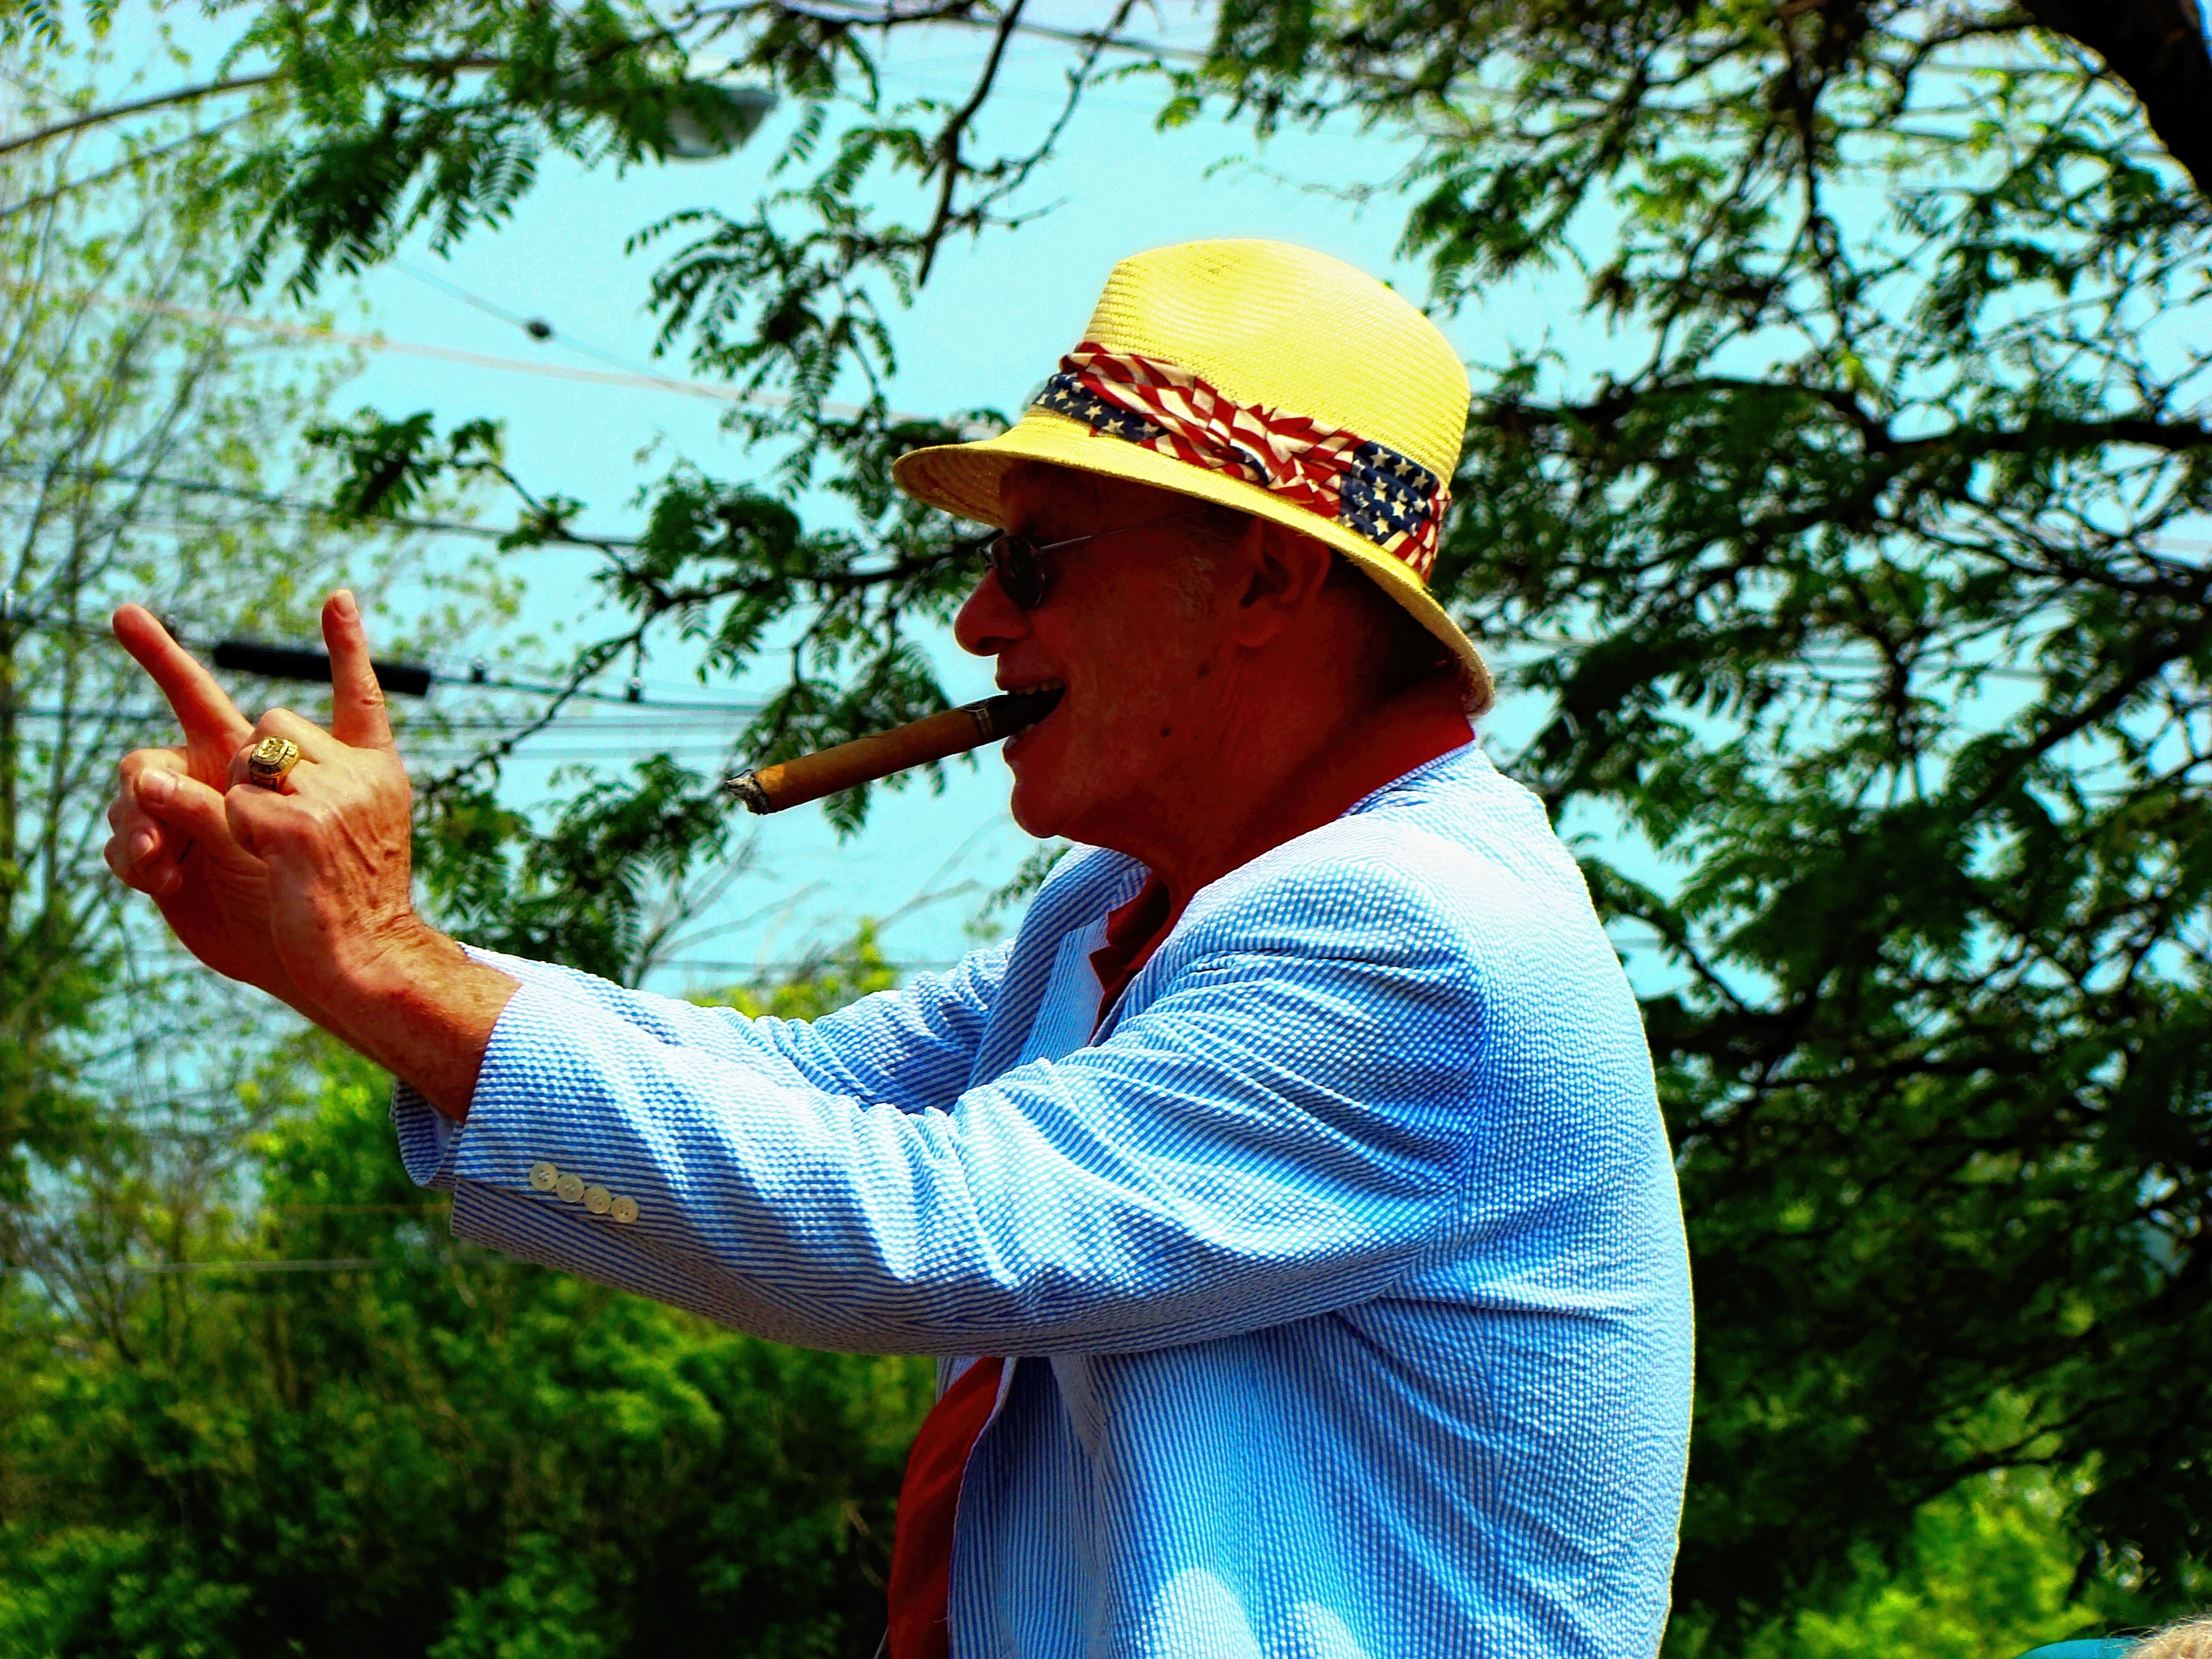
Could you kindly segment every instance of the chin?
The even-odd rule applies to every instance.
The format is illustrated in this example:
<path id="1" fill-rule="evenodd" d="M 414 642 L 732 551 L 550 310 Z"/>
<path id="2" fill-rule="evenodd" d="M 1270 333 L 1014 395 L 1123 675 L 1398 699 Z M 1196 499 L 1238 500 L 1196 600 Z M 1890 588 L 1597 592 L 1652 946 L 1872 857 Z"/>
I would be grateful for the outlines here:
<path id="1" fill-rule="evenodd" d="M 1049 740 L 1057 734 L 1041 732 L 1018 739 L 1003 752 L 1013 780 L 1009 799 L 1010 814 L 1026 833 L 1040 839 L 1060 836 L 1085 840 L 1080 826 L 1088 797 L 1096 792 L 1070 763 L 1063 746 Z"/>
<path id="2" fill-rule="evenodd" d="M 1066 814 L 1054 798 L 1054 792 L 1046 786 L 1046 781 L 1032 775 L 1024 775 L 1024 769 L 1017 769 L 1009 800 L 1009 810 L 1018 827 L 1033 837 L 1043 839 L 1061 834 Z"/>

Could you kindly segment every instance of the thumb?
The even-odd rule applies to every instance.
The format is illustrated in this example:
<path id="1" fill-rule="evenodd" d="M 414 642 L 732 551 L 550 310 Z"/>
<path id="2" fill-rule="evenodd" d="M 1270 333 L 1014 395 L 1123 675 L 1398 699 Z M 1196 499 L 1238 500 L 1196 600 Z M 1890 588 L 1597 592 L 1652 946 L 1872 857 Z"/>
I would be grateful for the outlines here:
<path id="1" fill-rule="evenodd" d="M 141 775 L 133 793 L 137 805 L 152 817 L 191 842 L 210 842 L 229 833 L 223 793 L 184 772 L 154 768 Z"/>

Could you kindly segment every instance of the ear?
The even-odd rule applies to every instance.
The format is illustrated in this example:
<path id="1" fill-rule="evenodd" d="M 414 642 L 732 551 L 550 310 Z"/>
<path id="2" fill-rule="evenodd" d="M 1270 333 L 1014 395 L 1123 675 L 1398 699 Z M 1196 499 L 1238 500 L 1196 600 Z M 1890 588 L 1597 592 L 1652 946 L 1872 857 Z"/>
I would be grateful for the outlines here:
<path id="1" fill-rule="evenodd" d="M 1334 554 L 1323 543 L 1256 516 L 1249 521 L 1245 541 L 1233 556 L 1243 565 L 1246 579 L 1232 623 L 1232 636 L 1238 644 L 1253 649 L 1271 642 L 1318 603 L 1332 568 Z"/>

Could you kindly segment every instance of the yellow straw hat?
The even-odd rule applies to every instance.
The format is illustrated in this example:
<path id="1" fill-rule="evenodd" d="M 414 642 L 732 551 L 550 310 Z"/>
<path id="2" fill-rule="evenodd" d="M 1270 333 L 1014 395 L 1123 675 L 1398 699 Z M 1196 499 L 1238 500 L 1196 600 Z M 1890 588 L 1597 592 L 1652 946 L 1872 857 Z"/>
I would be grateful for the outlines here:
<path id="1" fill-rule="evenodd" d="M 1468 413 L 1469 382 L 1455 352 L 1421 312 L 1363 271 L 1310 250 L 1271 241 L 1235 240 L 1190 243 L 1133 255 L 1114 267 L 1085 334 L 1012 429 L 988 440 L 909 452 L 894 465 L 896 482 L 915 499 L 976 522 L 1005 526 L 1000 486 L 1011 465 L 1034 460 L 1131 480 L 1261 516 L 1322 541 L 1352 562 L 1452 651 L 1464 671 L 1469 709 L 1479 714 L 1492 701 L 1492 678 L 1476 647 L 1426 590 Z"/>

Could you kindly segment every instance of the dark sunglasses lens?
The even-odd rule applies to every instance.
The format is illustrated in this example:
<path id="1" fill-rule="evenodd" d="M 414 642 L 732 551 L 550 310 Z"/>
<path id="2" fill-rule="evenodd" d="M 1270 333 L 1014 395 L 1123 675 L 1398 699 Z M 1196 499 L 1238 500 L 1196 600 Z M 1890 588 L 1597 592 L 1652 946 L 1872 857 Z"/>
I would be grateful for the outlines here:
<path id="1" fill-rule="evenodd" d="M 1044 572 L 1034 543 L 1023 537 L 1003 535 L 992 541 L 987 552 L 991 568 L 1007 599 L 1020 609 L 1034 609 L 1043 601 Z"/>

